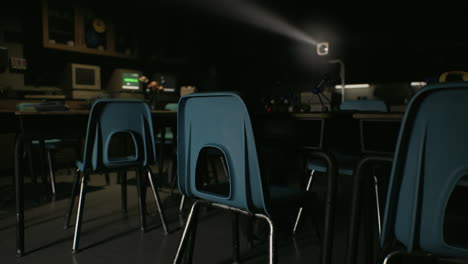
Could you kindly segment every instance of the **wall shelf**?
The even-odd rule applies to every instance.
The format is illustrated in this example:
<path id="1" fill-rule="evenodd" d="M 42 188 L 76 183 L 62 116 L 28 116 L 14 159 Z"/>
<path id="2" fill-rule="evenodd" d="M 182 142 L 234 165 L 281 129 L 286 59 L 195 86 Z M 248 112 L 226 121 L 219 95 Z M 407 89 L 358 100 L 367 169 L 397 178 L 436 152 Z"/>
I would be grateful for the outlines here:
<path id="1" fill-rule="evenodd" d="M 125 31 L 120 24 L 116 26 L 115 21 L 109 18 L 109 14 L 100 13 L 90 7 L 84 7 L 76 5 L 72 5 L 68 2 L 53 0 L 42 0 L 42 42 L 44 48 L 97 55 L 134 59 L 137 58 L 137 44 L 131 36 L 120 35 L 116 36 L 116 32 L 122 35 Z M 121 39 L 126 38 L 131 39 L 123 48 L 116 43 L 116 39 Z M 119 46 L 117 50 L 115 46 Z"/>

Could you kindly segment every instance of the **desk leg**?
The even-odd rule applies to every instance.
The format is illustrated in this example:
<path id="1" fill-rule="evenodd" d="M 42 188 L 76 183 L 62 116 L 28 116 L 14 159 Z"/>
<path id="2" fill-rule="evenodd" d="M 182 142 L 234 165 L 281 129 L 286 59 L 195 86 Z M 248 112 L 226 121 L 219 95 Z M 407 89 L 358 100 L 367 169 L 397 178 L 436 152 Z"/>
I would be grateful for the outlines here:
<path id="1" fill-rule="evenodd" d="M 325 219 L 325 223 L 323 240 L 322 249 L 322 255 L 321 264 L 329 264 L 331 263 L 333 243 L 334 233 L 334 229 L 336 206 L 336 195 L 338 175 L 338 170 L 336 164 L 335 158 L 329 154 L 320 153 L 327 162 L 328 166 L 328 180 L 327 189 Z"/>
<path id="2" fill-rule="evenodd" d="M 44 186 L 45 190 L 48 190 L 48 185 L 47 174 L 45 164 L 46 163 L 45 156 L 45 142 L 42 138 L 40 141 L 39 139 L 39 152 L 40 170 L 40 174 L 42 182 Z"/>
<path id="3" fill-rule="evenodd" d="M 23 190 L 24 180 L 21 174 L 21 168 L 20 164 L 22 152 L 23 139 L 23 135 L 18 135 L 16 139 L 15 148 L 15 171 L 16 205 L 16 214 L 17 236 L 17 255 L 22 256 L 24 252 L 24 207 Z"/>
<path id="4" fill-rule="evenodd" d="M 164 159 L 164 148 L 166 137 L 166 130 L 164 126 L 161 131 L 161 134 L 159 150 L 159 162 L 158 179 L 161 181 L 163 175 Z"/>
<path id="5" fill-rule="evenodd" d="M 236 264 L 240 263 L 239 262 L 239 254 L 240 256 L 239 249 L 240 246 L 239 241 L 239 215 L 238 213 L 233 211 L 231 216 L 232 220 L 232 255 L 232 262 Z"/>
<path id="6" fill-rule="evenodd" d="M 347 251 L 346 260 L 347 258 L 347 264 L 355 264 L 357 255 L 359 236 L 359 218 L 361 211 L 361 188 L 363 184 L 364 177 L 362 171 L 365 165 L 370 162 L 386 162 L 390 163 L 394 160 L 390 157 L 370 156 L 362 159 L 356 166 L 354 171 L 353 180 L 353 186 L 351 204 L 351 212 L 349 224 L 350 224 L 349 229 Z"/>
<path id="7" fill-rule="evenodd" d="M 118 171 L 118 177 L 120 180 L 121 187 L 122 211 L 126 213 L 127 211 L 127 171 Z M 137 176 L 138 178 L 138 175 Z"/>

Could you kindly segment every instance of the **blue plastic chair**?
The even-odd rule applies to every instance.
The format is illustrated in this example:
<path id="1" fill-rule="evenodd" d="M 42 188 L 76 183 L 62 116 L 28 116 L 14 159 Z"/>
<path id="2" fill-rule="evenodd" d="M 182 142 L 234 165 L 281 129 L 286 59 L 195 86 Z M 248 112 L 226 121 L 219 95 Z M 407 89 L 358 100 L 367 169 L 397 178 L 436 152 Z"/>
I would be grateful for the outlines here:
<path id="1" fill-rule="evenodd" d="M 274 227 L 272 219 L 275 202 L 275 196 L 291 197 L 285 187 L 280 190 L 276 187 L 265 186 L 261 177 L 254 136 L 249 115 L 243 102 L 237 93 L 223 92 L 225 93 L 201 93 L 185 95 L 179 100 L 177 145 L 178 153 L 178 186 L 183 195 L 196 200 L 192 207 L 173 263 L 180 263 L 183 253 L 191 255 L 192 246 L 188 252 L 184 252 L 189 234 L 193 234 L 196 227 L 196 217 L 198 210 L 198 206 L 202 201 L 212 206 L 229 210 L 236 212 L 255 216 L 266 221 L 269 226 L 269 263 L 275 263 L 274 240 Z M 197 187 L 197 164 L 201 151 L 215 149 L 223 154 L 230 185 L 222 188 L 229 191 L 224 195 L 204 190 Z M 286 205 L 291 207 L 291 203 Z"/>
<path id="2" fill-rule="evenodd" d="M 52 194 L 55 195 L 56 193 L 56 186 L 54 166 L 53 157 L 55 152 L 61 149 L 69 147 L 74 147 L 72 148 L 77 149 L 78 142 L 68 141 L 60 139 L 47 139 L 42 141 L 40 140 L 32 140 L 31 145 L 39 147 L 39 151 L 43 151 L 45 148 L 48 169 L 50 181 Z M 31 174 L 34 173 L 32 168 L 30 168 Z M 32 166 L 32 162 L 30 162 L 28 166 Z M 29 158 L 32 158 L 30 154 L 28 154 Z M 36 177 L 33 174 L 32 177 Z M 30 149 L 27 151 L 31 151 Z"/>
<path id="3" fill-rule="evenodd" d="M 437 256 L 468 258 L 468 246 L 460 244 L 450 244 L 445 233 L 444 225 L 457 230 L 461 227 L 466 226 L 467 219 L 459 219 L 455 222 L 451 222 L 445 218 L 447 205 L 452 192 L 463 177 L 468 174 L 468 126 L 466 121 L 468 114 L 468 83 L 459 83 L 446 83 L 430 85 L 418 92 L 412 99 L 403 118 L 393 164 L 387 196 L 381 246 L 390 253 L 384 258 L 384 263 L 388 263 L 392 256 L 404 253 L 408 254 L 420 251 Z M 394 250 L 395 240 L 404 250 Z"/>
<path id="4" fill-rule="evenodd" d="M 162 141 L 162 133 L 158 132 L 156 136 L 156 142 L 159 147 L 160 153 L 159 151 L 160 166 L 159 171 L 159 175 L 162 175 L 163 170 L 166 151 L 165 145 L 169 145 L 170 149 L 169 150 L 170 154 L 171 164 L 168 168 L 167 172 L 168 178 L 168 182 L 171 182 L 173 187 L 171 188 L 171 194 L 176 185 L 176 176 L 174 172 L 175 170 L 177 157 L 176 156 L 175 141 L 175 137 L 174 133 L 177 131 L 173 131 L 174 127 L 162 127 L 161 130 L 164 130 L 164 141 Z M 165 110 L 173 111 L 177 111 L 178 107 L 178 103 L 169 103 L 164 106 Z"/>
<path id="5" fill-rule="evenodd" d="M 388 112 L 388 108 L 384 101 L 380 100 L 349 100 L 341 103 L 340 108 L 341 111 L 368 112 Z M 354 168 L 356 163 L 362 158 L 360 153 L 344 153 L 338 152 L 333 154 L 337 161 L 338 167 L 338 171 L 339 175 L 343 175 L 352 176 L 354 172 Z M 310 190 L 313 179 L 315 172 L 319 172 L 326 173 L 328 167 L 326 163 L 322 160 L 318 159 L 308 159 L 306 162 L 306 168 L 310 173 L 307 183 L 306 187 L 306 191 Z M 300 207 L 293 230 L 294 234 L 297 229 L 301 216 L 303 208 Z M 375 184 L 377 185 L 376 177 L 375 180 Z"/>
<path id="6" fill-rule="evenodd" d="M 174 141 L 174 136 L 171 127 L 166 127 L 161 129 L 165 129 L 165 139 L 164 143 L 167 144 L 172 144 Z M 164 109 L 166 110 L 173 111 L 177 111 L 178 107 L 178 104 L 176 103 L 169 103 L 165 105 Z M 159 132 L 156 136 L 156 140 L 158 144 L 161 140 L 161 132 Z"/>
<path id="7" fill-rule="evenodd" d="M 149 166 L 156 164 L 156 153 L 154 136 L 151 113 L 149 106 L 141 100 L 97 100 L 93 105 L 89 117 L 84 150 L 83 161 L 77 161 L 77 172 L 73 186 L 70 202 L 70 207 L 66 219 L 66 226 L 67 228 L 74 202 L 76 187 L 80 177 L 81 179 L 80 197 L 77 214 L 73 246 L 73 252 L 77 252 L 79 248 L 79 236 L 80 232 L 88 178 L 90 174 L 138 168 L 137 178 L 137 184 L 140 212 L 140 218 L 142 230 L 145 228 L 145 199 L 146 181 L 143 173 L 147 174 L 159 212 L 164 232 L 167 233 L 165 218 L 160 202 L 159 196 L 152 179 L 152 173 Z M 132 139 L 135 151 L 133 155 L 122 157 L 115 157 L 109 156 L 109 148 L 112 137 L 123 133 L 128 135 Z"/>
<path id="8" fill-rule="evenodd" d="M 340 110 L 344 111 L 367 112 L 388 112 L 388 108 L 384 101 L 378 100 L 351 100 L 345 101 L 340 105 Z M 340 175 L 346 175 L 350 176 L 353 175 L 354 166 L 356 162 L 360 159 L 360 154 L 335 153 L 338 163 L 338 169 Z M 327 168 L 326 164 L 321 160 L 312 159 L 307 161 L 307 169 L 313 172 L 317 171 L 320 172 L 326 172 Z"/>

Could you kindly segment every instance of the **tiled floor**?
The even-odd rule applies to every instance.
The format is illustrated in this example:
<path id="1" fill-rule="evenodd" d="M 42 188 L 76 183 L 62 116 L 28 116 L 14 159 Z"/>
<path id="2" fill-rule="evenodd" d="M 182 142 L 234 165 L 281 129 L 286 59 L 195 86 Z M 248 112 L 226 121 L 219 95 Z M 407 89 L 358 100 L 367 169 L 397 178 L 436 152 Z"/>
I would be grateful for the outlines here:
<path id="1" fill-rule="evenodd" d="M 112 173 L 110 185 L 106 185 L 103 175 L 94 175 L 89 183 L 90 189 L 86 201 L 80 246 L 82 250 L 77 254 L 71 254 L 74 227 L 63 230 L 64 216 L 68 203 L 68 194 L 71 188 L 72 176 L 61 170 L 57 175 L 58 193 L 55 200 L 40 195 L 41 191 L 34 191 L 45 187 L 41 185 L 26 184 L 26 255 L 20 258 L 15 257 L 15 228 L 14 203 L 10 187 L 0 185 L 0 263 L 47 263 L 51 264 L 106 263 L 112 264 L 127 263 L 172 263 L 181 234 L 181 230 L 189 205 L 185 206 L 185 212 L 182 218 L 178 213 L 179 195 L 175 194 L 171 196 L 169 190 L 162 188 L 160 191 L 168 217 L 169 227 L 172 232 L 167 237 L 163 234 L 155 204 L 148 189 L 147 203 L 148 207 L 148 229 L 144 234 L 140 229 L 134 176 L 129 174 L 128 199 L 128 213 L 121 212 L 120 186 L 116 182 L 116 175 Z M 201 212 L 193 263 L 232 263 L 231 238 L 231 213 L 218 209 L 208 209 Z M 320 244 L 311 216 L 317 213 L 309 210 L 296 235 L 291 235 L 290 226 L 280 228 L 278 236 L 278 263 L 319 263 Z M 345 263 L 345 255 L 348 219 L 349 193 L 341 191 L 339 196 L 333 256 L 333 263 Z M 242 263 L 267 263 L 266 246 L 261 243 L 252 249 L 248 247 L 244 235 L 246 218 L 241 218 L 241 253 Z M 341 180 L 342 185 L 350 184 Z M 405 263 L 415 263 L 413 260 Z"/>
<path id="2" fill-rule="evenodd" d="M 14 200 L 5 203 L 6 198 L 12 198 L 10 189 L 3 187 L 2 196 L 3 205 L 0 209 L 0 263 L 168 263 L 172 263 L 181 234 L 184 217 L 179 216 L 177 209 L 180 198 L 178 194 L 171 195 L 167 189 L 160 189 L 172 233 L 164 237 L 154 202 L 149 193 L 147 197 L 148 211 L 148 230 L 144 233 L 140 231 L 136 190 L 132 174 L 129 175 L 128 198 L 128 213 L 121 212 L 120 185 L 116 184 L 116 176 L 111 174 L 111 184 L 106 186 L 103 175 L 92 176 L 89 186 L 91 190 L 86 199 L 80 247 L 82 251 L 77 254 L 71 254 L 73 227 L 63 231 L 64 213 L 68 204 L 67 195 L 71 187 L 72 176 L 61 171 L 57 177 L 57 184 L 58 193 L 55 201 L 42 197 L 42 202 L 36 202 L 40 194 L 34 194 L 32 184 L 26 184 L 27 199 L 26 204 L 26 255 L 20 259 L 15 256 L 15 231 Z M 229 263 L 232 255 L 231 246 L 231 222 L 230 213 L 217 209 L 208 209 L 201 212 L 194 255 L 194 263 Z M 308 219 L 301 228 L 301 232 L 295 236 L 281 232 L 278 239 L 279 263 L 318 263 L 319 243 L 312 228 L 307 229 Z M 250 251 L 241 231 L 241 256 L 246 260 L 242 263 L 266 263 L 266 248 L 261 244 Z M 36 188 L 44 188 L 40 183 Z M 241 217 L 241 223 L 245 223 L 245 219 Z M 186 212 L 190 209 L 187 204 Z"/>

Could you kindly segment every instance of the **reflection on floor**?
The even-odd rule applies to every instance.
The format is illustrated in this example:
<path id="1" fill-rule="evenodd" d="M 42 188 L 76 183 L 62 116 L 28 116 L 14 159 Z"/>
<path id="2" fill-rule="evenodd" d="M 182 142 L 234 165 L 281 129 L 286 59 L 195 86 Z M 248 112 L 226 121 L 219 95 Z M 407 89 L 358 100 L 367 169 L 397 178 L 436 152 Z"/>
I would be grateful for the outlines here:
<path id="1" fill-rule="evenodd" d="M 69 263 L 73 264 L 84 263 L 172 263 L 181 234 L 181 227 L 190 205 L 185 206 L 185 211 L 182 217 L 177 213 L 180 197 L 177 193 L 171 195 L 169 189 L 160 189 L 167 215 L 171 234 L 164 237 L 155 204 L 150 195 L 147 196 L 148 212 L 148 230 L 144 233 L 140 231 L 134 174 L 129 173 L 128 200 L 128 213 L 121 212 L 120 187 L 116 182 L 116 174 L 111 174 L 110 185 L 106 185 L 103 175 L 93 175 L 89 183 L 90 191 L 86 201 L 80 246 L 82 250 L 79 254 L 71 254 L 73 229 L 63 230 L 64 216 L 68 203 L 68 194 L 71 188 L 72 175 L 61 171 L 57 177 L 57 193 L 55 201 L 43 195 L 45 186 L 26 184 L 26 255 L 20 259 L 15 256 L 15 225 L 13 193 L 11 187 L 1 187 L 0 194 L 0 263 Z M 231 238 L 231 214 L 223 210 L 206 208 L 200 217 L 193 263 L 232 263 Z M 309 210 L 299 228 L 295 237 L 290 232 L 292 225 L 280 228 L 278 236 L 278 250 L 279 263 L 319 263 L 320 241 L 312 215 L 320 213 Z M 349 200 L 346 193 L 339 200 L 340 206 L 338 212 L 335 233 L 335 239 L 333 255 L 333 263 L 345 263 L 347 219 L 347 204 Z M 241 255 L 242 263 L 267 263 L 266 244 L 260 239 L 254 247 L 250 248 L 245 238 L 245 226 L 248 221 L 244 216 L 241 220 Z M 261 225 L 258 225 L 257 232 L 261 235 Z"/>
<path id="2" fill-rule="evenodd" d="M 15 223 L 13 194 L 10 188 L 2 187 L 2 206 L 0 210 L 0 263 L 94 263 L 172 263 L 181 234 L 181 229 L 186 212 L 180 217 L 177 210 L 181 195 L 174 193 L 171 197 L 169 189 L 160 189 L 172 233 L 164 237 L 155 204 L 150 195 L 147 196 L 148 212 L 148 230 L 144 233 L 140 231 L 136 190 L 133 173 L 129 173 L 128 198 L 128 213 L 121 212 L 120 185 L 116 184 L 116 175 L 112 174 L 110 185 L 106 185 L 103 175 L 93 175 L 89 184 L 90 188 L 85 205 L 81 242 L 82 251 L 75 255 L 71 253 L 73 229 L 63 230 L 64 216 L 68 203 L 68 194 L 71 188 L 72 175 L 61 172 L 57 177 L 57 197 L 54 201 L 32 190 L 47 188 L 40 183 L 36 185 L 26 184 L 26 218 L 26 255 L 20 259 L 15 256 Z M 194 259 L 194 263 L 229 263 L 231 259 L 231 223 L 230 214 L 222 210 L 206 208 L 200 216 Z M 287 239 L 279 241 L 279 263 L 309 263 L 318 261 L 319 244 L 313 233 L 304 229 L 294 240 L 291 236 Z M 266 250 L 261 241 L 250 251 L 241 228 L 241 254 L 247 263 L 266 263 Z M 187 203 L 185 211 L 190 209 Z"/>

